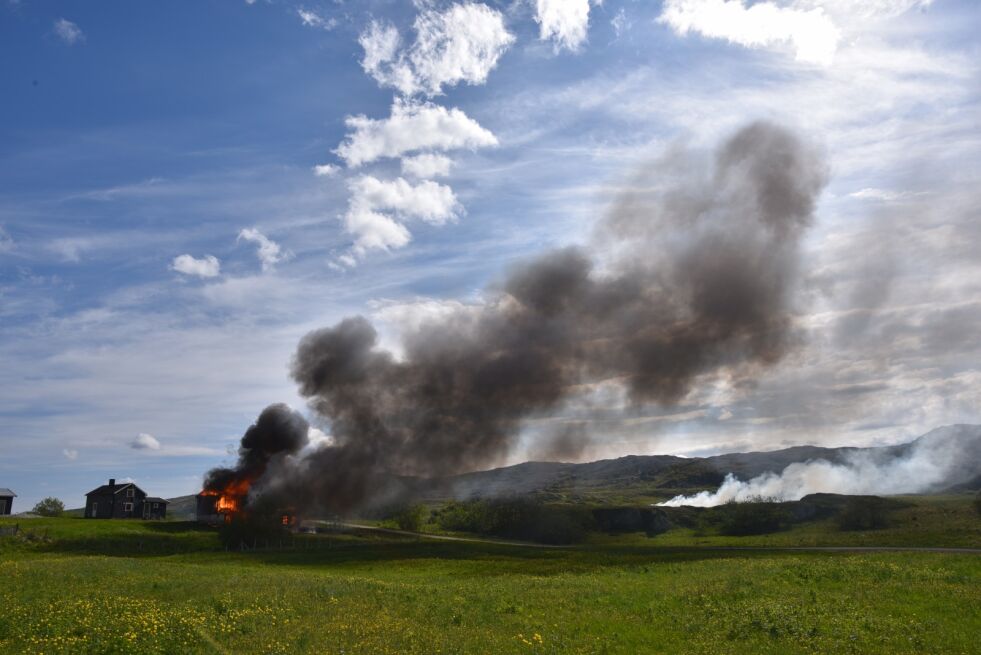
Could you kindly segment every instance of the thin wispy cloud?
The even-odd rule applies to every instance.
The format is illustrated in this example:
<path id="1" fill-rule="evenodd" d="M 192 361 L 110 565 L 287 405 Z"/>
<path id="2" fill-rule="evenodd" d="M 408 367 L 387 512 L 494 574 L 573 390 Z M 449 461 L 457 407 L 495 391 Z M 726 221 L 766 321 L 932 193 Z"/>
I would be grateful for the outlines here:
<path id="1" fill-rule="evenodd" d="M 54 22 L 53 29 L 56 36 L 68 45 L 76 45 L 85 41 L 85 36 L 81 29 L 73 22 L 64 18 L 59 18 Z"/>
<path id="2" fill-rule="evenodd" d="M 238 241 L 245 241 L 253 243 L 257 245 L 257 256 L 261 263 L 263 271 L 273 270 L 278 263 L 288 260 L 291 256 L 290 253 L 282 249 L 280 245 L 267 237 L 255 228 L 247 228 L 241 230 L 238 236 Z"/>

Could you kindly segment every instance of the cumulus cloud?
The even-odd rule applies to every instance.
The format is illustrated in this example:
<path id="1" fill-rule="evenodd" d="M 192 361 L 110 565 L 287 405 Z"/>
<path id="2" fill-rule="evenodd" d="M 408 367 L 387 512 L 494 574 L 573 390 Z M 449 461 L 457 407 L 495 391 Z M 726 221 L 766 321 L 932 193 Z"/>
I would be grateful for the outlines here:
<path id="1" fill-rule="evenodd" d="M 147 433 L 139 433 L 130 443 L 130 448 L 137 450 L 160 450 L 161 446 L 160 442 L 154 436 Z"/>
<path id="2" fill-rule="evenodd" d="M 414 186 L 401 177 L 390 181 L 383 181 L 371 176 L 362 176 L 348 183 L 351 194 L 348 211 L 344 217 L 345 230 L 355 236 L 354 253 L 360 256 L 370 250 L 388 250 L 405 246 L 411 239 L 411 234 L 402 221 L 409 219 L 419 219 L 433 225 L 441 225 L 456 219 L 463 210 L 450 187 L 426 180 Z M 351 257 L 339 261 L 347 266 L 353 265 L 354 261 Z"/>
<path id="3" fill-rule="evenodd" d="M 237 239 L 254 243 L 258 245 L 257 255 L 261 263 L 263 271 L 273 270 L 277 264 L 290 258 L 290 254 L 282 250 L 281 246 L 264 235 L 256 228 L 241 229 Z"/>
<path id="4" fill-rule="evenodd" d="M 53 29 L 55 34 L 65 43 L 69 45 L 74 45 L 85 41 L 85 36 L 81 29 L 75 23 L 64 18 L 59 18 L 54 22 Z"/>
<path id="5" fill-rule="evenodd" d="M 323 164 L 321 165 L 315 165 L 313 168 L 314 174 L 318 177 L 330 177 L 336 174 L 341 168 L 332 164 Z"/>
<path id="6" fill-rule="evenodd" d="M 443 86 L 453 86 L 460 83 L 475 85 L 483 84 L 498 60 L 514 41 L 514 36 L 507 31 L 501 13 L 481 3 L 467 2 L 453 5 L 441 12 L 428 7 L 421 10 L 414 22 L 416 40 L 406 48 L 400 48 L 402 41 L 397 29 L 389 24 L 372 21 L 359 40 L 364 50 L 363 69 L 381 85 L 392 87 L 406 95 L 423 94 L 429 96 L 441 94 Z"/>
<path id="7" fill-rule="evenodd" d="M 498 143 L 495 136 L 457 108 L 449 109 L 429 103 L 420 103 L 397 100 L 392 106 L 390 118 L 375 120 L 362 115 L 347 117 L 346 124 L 352 131 L 335 151 L 350 167 L 357 167 L 381 158 L 392 158 L 423 150 L 446 150 L 492 146 Z"/>
<path id="8" fill-rule="evenodd" d="M 172 270 L 186 275 L 204 278 L 210 278 L 217 277 L 220 273 L 220 262 L 214 255 L 206 255 L 204 258 L 198 259 L 189 254 L 183 254 L 174 258 L 171 266 Z"/>
<path id="9" fill-rule="evenodd" d="M 403 174 L 409 175 L 418 179 L 422 179 L 445 176 L 449 175 L 452 164 L 452 159 L 443 155 L 432 153 L 424 153 L 410 157 L 406 157 L 401 160 L 401 166 Z"/>
<path id="10" fill-rule="evenodd" d="M 762 48 L 784 43 L 792 43 L 799 61 L 827 66 L 832 63 L 841 33 L 821 7 L 809 9 L 780 6 L 771 2 L 760 2 L 747 6 L 744 0 L 666 0 L 657 22 L 668 25 L 680 36 L 695 32 L 711 38 L 723 39 L 748 48 Z"/>
<path id="11" fill-rule="evenodd" d="M 587 35 L 589 15 L 589 0 L 535 0 L 536 20 L 540 26 L 540 39 L 545 40 L 553 39 L 556 50 L 563 48 L 575 51 L 587 40 Z"/>
<path id="12" fill-rule="evenodd" d="M 336 19 L 332 18 L 325 18 L 314 11 L 306 9 L 301 7 L 297 9 L 297 14 L 304 25 L 329 31 L 336 27 L 337 23 Z"/>
<path id="13" fill-rule="evenodd" d="M 371 176 L 362 176 L 350 182 L 351 203 L 372 210 L 392 211 L 403 217 L 420 219 L 434 225 L 441 225 L 456 218 L 461 208 L 451 188 L 428 180 L 413 185 L 400 177 L 390 181 L 383 181 Z"/>

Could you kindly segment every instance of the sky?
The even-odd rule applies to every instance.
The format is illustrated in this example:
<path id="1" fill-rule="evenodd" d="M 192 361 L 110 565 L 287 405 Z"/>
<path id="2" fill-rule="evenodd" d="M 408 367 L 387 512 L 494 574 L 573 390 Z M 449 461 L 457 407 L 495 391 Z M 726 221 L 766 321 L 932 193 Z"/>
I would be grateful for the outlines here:
<path id="1" fill-rule="evenodd" d="M 284 402 L 307 413 L 322 439 L 331 425 L 308 412 L 288 371 L 300 337 L 351 315 L 364 314 L 380 328 L 383 343 L 398 353 L 400 331 L 462 306 L 482 304 L 509 268 L 549 248 L 582 243 L 639 171 L 678 147 L 708 150 L 749 121 L 767 119 L 791 128 L 823 152 L 829 179 L 803 245 L 803 282 L 795 297 L 797 347 L 748 386 L 708 376 L 675 405 L 628 407 L 604 388 L 527 421 L 521 441 L 502 464 L 536 457 L 543 426 L 575 422 L 595 437 L 580 459 L 656 453 L 699 455 L 802 444 L 871 445 L 903 442 L 940 425 L 981 422 L 981 190 L 979 4 L 971 0 L 514 0 L 509 2 L 218 0 L 159 3 L 0 0 L 0 486 L 15 489 L 19 511 L 52 494 L 73 507 L 107 478 L 133 479 L 154 496 L 196 493 L 207 468 L 232 461 L 239 436 L 269 403 Z"/>

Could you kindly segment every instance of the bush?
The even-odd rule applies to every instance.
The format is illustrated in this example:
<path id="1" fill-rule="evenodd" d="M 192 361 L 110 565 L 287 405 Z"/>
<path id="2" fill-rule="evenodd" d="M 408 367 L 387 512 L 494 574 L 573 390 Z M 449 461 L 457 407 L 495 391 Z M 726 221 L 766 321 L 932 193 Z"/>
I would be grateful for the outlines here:
<path id="1" fill-rule="evenodd" d="M 394 519 L 399 529 L 407 531 L 417 532 L 421 531 L 429 513 L 425 505 L 419 504 L 416 504 L 405 507 L 395 515 Z"/>
<path id="2" fill-rule="evenodd" d="M 732 502 L 722 507 L 722 518 L 720 532 L 725 535 L 742 536 L 765 534 L 779 531 L 786 528 L 791 521 L 790 513 L 778 503 L 758 501 L 760 502 Z"/>
<path id="3" fill-rule="evenodd" d="M 497 537 L 551 544 L 566 544 L 582 542 L 592 522 L 590 514 L 585 510 L 547 505 L 528 499 L 497 499 L 449 503 L 437 513 L 437 522 L 443 530 L 468 532 Z"/>
<path id="4" fill-rule="evenodd" d="M 289 535 L 289 531 L 274 519 L 262 515 L 248 517 L 236 516 L 230 521 L 220 524 L 218 532 L 220 542 L 226 549 L 254 548 L 267 547 Z"/>
<path id="5" fill-rule="evenodd" d="M 32 511 L 34 513 L 46 517 L 57 517 L 62 515 L 64 511 L 64 506 L 63 502 L 56 498 L 52 497 L 47 497 L 35 505 Z"/>
<path id="6" fill-rule="evenodd" d="M 867 496 L 851 498 L 844 506 L 838 515 L 837 522 L 840 529 L 848 531 L 880 529 L 888 526 L 889 520 L 890 504 L 882 498 Z"/>

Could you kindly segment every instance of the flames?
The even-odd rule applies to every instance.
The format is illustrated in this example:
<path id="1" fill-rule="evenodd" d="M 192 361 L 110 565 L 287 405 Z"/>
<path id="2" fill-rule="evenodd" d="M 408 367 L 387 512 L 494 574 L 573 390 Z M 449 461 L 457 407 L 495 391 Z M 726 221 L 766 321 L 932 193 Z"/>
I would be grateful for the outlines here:
<path id="1" fill-rule="evenodd" d="M 220 489 L 205 489 L 198 495 L 202 497 L 218 497 L 214 502 L 214 513 L 221 517 L 226 522 L 231 521 L 233 517 L 240 515 L 243 510 L 243 505 L 251 487 L 252 479 L 244 478 L 229 483 Z"/>
<path id="2" fill-rule="evenodd" d="M 237 478 L 218 488 L 206 488 L 198 496 L 198 505 L 197 512 L 199 521 L 209 523 L 229 523 L 237 519 L 256 519 L 280 525 L 284 528 L 293 529 L 299 525 L 295 507 L 279 507 L 270 513 L 259 510 L 260 516 L 256 516 L 254 507 L 247 507 L 249 493 L 255 478 Z"/>

